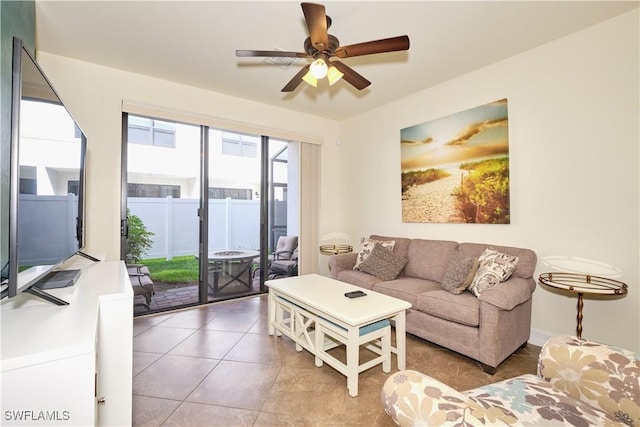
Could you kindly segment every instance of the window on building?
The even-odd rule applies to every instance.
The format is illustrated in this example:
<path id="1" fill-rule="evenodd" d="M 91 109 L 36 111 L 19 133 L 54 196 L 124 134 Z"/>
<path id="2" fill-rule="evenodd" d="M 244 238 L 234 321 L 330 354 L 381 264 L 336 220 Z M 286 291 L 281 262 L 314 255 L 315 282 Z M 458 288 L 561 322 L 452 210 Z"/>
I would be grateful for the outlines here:
<path id="1" fill-rule="evenodd" d="M 21 165 L 20 168 L 19 191 L 19 194 L 37 194 L 37 172 L 36 167 L 30 166 L 25 166 Z"/>
<path id="2" fill-rule="evenodd" d="M 152 119 L 137 116 L 129 115 L 128 122 L 128 142 L 138 144 L 151 145 L 174 148 L 176 144 L 176 127 L 175 123 Z"/>
<path id="3" fill-rule="evenodd" d="M 127 187 L 128 197 L 145 197 L 149 198 L 166 197 L 170 196 L 174 198 L 180 198 L 180 186 L 178 185 L 145 184 L 135 183 L 128 183 Z"/>
<path id="4" fill-rule="evenodd" d="M 208 192 L 209 194 L 209 199 L 224 199 L 228 198 L 238 200 L 252 200 L 252 189 L 225 188 L 217 187 L 210 187 Z"/>
<path id="5" fill-rule="evenodd" d="M 20 178 L 19 183 L 19 193 L 22 194 L 33 194 L 33 195 L 37 194 L 37 180 L 33 179 L 24 178 Z"/>
<path id="6" fill-rule="evenodd" d="M 258 145 L 260 142 L 260 136 L 241 134 L 227 132 L 223 132 L 222 137 L 222 153 L 228 155 L 232 155 L 252 158 L 256 158 Z"/>
<path id="7" fill-rule="evenodd" d="M 67 181 L 67 194 L 73 194 L 77 196 L 79 195 L 79 181 L 77 180 L 71 180 Z"/>

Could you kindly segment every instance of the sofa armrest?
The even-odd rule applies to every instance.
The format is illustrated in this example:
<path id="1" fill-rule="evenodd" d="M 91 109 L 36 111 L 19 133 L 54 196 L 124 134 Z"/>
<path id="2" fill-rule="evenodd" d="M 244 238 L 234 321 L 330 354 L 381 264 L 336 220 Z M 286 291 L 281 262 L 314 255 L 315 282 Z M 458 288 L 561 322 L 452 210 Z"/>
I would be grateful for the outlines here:
<path id="1" fill-rule="evenodd" d="M 511 278 L 492 287 L 483 292 L 480 296 L 480 300 L 488 303 L 501 309 L 509 311 L 530 299 L 532 295 L 530 283 L 533 279 L 526 279 L 512 276 Z"/>
<path id="2" fill-rule="evenodd" d="M 556 336 L 546 342 L 540 352 L 538 367 L 538 376 L 569 395 L 605 412 L 624 423 L 630 425 L 640 425 L 640 395 L 638 385 L 640 374 L 640 354 L 611 346 L 577 338 L 573 336 Z"/>
<path id="3" fill-rule="evenodd" d="M 458 419 L 464 416 L 464 410 L 467 406 L 468 400 L 464 395 L 444 384 L 420 372 L 409 370 L 404 370 L 396 373 L 387 379 L 383 387 L 381 398 L 386 413 L 391 416 L 396 424 L 402 426 L 429 425 L 441 425 L 448 421 L 453 422 L 453 418 Z"/>
<path id="4" fill-rule="evenodd" d="M 340 271 L 353 269 L 355 265 L 357 257 L 357 253 L 351 252 L 352 253 L 337 254 L 329 257 L 329 269 L 331 273 L 331 278 L 336 279 Z"/>
<path id="5" fill-rule="evenodd" d="M 402 426 L 439 426 L 444 425 L 484 426 L 497 424 L 506 425 L 512 424 L 516 421 L 514 417 L 497 407 L 484 407 L 472 400 L 464 394 L 429 376 L 416 371 L 404 370 L 394 374 L 387 379 L 382 389 L 381 398 L 386 413 L 391 416 L 396 424 Z"/>

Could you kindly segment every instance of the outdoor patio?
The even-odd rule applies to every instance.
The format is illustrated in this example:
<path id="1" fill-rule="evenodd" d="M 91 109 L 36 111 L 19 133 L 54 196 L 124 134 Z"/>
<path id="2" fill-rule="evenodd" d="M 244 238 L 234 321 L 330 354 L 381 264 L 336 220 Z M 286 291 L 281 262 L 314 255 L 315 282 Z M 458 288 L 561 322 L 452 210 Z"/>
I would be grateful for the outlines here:
<path id="1" fill-rule="evenodd" d="M 152 297 L 149 309 L 143 305 L 145 301 L 143 296 L 136 296 L 134 300 L 134 315 L 138 315 L 165 310 L 191 304 L 198 302 L 198 286 L 194 283 L 181 284 L 154 282 L 155 293 Z M 260 288 L 259 277 L 256 275 L 252 282 L 252 287 L 250 290 L 245 286 L 231 286 L 227 289 L 221 290 L 215 297 L 210 290 L 209 297 L 209 302 L 214 302 L 239 297 L 256 294 L 260 292 Z"/>

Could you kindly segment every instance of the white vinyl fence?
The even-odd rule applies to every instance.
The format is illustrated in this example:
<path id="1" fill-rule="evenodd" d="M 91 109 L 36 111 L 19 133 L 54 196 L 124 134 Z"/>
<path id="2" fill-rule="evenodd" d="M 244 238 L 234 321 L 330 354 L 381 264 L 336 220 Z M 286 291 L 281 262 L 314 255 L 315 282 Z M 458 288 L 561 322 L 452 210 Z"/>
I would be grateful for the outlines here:
<path id="1" fill-rule="evenodd" d="M 144 258 L 165 258 L 169 260 L 175 256 L 198 255 L 199 229 L 199 219 L 198 215 L 199 199 L 165 198 L 128 198 L 127 202 L 130 213 L 138 216 L 149 231 L 154 233 L 152 247 L 145 253 Z M 260 234 L 260 200 L 238 200 L 228 199 L 209 199 L 209 251 L 228 249 L 258 250 Z M 276 202 L 285 206 L 284 210 L 277 206 L 277 211 L 286 213 L 286 202 Z"/>

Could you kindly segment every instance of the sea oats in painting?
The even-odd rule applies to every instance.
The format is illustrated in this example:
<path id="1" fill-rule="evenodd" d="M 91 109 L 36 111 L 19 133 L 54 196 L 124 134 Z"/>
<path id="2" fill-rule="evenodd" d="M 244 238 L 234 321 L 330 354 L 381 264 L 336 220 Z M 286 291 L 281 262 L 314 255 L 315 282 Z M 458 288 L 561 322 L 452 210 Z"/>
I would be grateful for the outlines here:
<path id="1" fill-rule="evenodd" d="M 402 217 L 405 222 L 510 224 L 509 152 L 507 98 L 424 123 L 401 129 Z"/>

